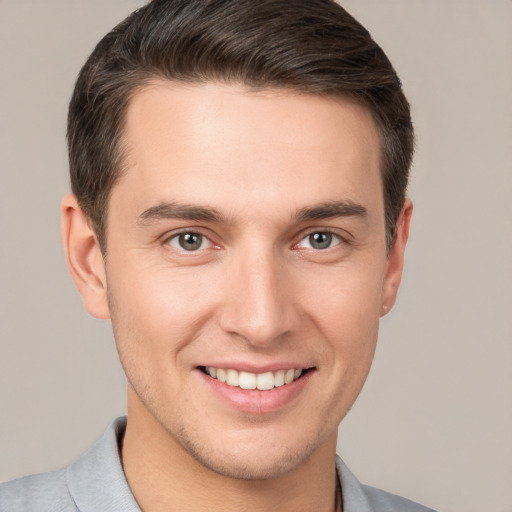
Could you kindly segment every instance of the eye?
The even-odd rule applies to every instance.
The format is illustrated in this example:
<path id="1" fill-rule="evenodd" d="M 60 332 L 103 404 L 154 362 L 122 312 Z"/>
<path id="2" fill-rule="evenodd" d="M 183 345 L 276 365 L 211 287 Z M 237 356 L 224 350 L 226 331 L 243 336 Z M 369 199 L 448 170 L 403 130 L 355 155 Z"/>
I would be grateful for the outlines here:
<path id="1" fill-rule="evenodd" d="M 206 237 L 199 233 L 195 232 L 182 232 L 170 237 L 167 241 L 168 244 L 175 248 L 189 252 L 197 251 L 209 248 L 211 246 L 211 242 Z"/>
<path id="2" fill-rule="evenodd" d="M 341 242 L 341 238 L 337 235 L 330 232 L 315 232 L 310 234 L 301 240 L 298 245 L 299 247 L 303 248 L 319 250 L 324 250 L 339 244 Z"/>

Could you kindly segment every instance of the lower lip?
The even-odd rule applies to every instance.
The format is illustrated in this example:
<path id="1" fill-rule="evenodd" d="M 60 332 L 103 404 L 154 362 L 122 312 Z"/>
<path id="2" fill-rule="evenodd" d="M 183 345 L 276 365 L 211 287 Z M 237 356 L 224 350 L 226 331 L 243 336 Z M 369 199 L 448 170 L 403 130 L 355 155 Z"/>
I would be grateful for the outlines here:
<path id="1" fill-rule="evenodd" d="M 299 378 L 291 383 L 268 390 L 263 391 L 259 390 L 246 390 L 239 387 L 230 386 L 211 377 L 198 369 L 205 383 L 221 400 L 232 408 L 239 410 L 241 412 L 261 414 L 276 412 L 295 400 L 310 380 L 313 370 L 308 371 Z"/>

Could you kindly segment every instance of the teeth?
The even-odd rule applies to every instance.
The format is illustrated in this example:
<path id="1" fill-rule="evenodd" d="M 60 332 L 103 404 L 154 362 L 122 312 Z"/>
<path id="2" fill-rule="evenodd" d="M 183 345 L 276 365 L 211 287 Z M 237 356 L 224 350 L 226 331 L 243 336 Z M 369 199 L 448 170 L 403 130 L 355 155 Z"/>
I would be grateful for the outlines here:
<path id="1" fill-rule="evenodd" d="M 267 372 L 262 374 L 258 374 L 257 379 L 257 389 L 262 390 L 269 390 L 274 388 L 274 384 L 275 380 L 274 375 L 272 372 Z"/>
<path id="2" fill-rule="evenodd" d="M 226 372 L 226 383 L 231 386 L 236 387 L 240 386 L 239 385 L 239 372 L 236 372 L 238 371 L 232 369 L 228 369 Z"/>
<path id="3" fill-rule="evenodd" d="M 284 370 L 280 370 L 276 372 L 274 378 L 274 385 L 275 387 L 279 387 L 285 384 L 285 372 Z"/>
<path id="4" fill-rule="evenodd" d="M 256 374 L 241 371 L 239 375 L 239 387 L 243 389 L 256 389 L 257 385 L 257 378 Z"/>
<path id="5" fill-rule="evenodd" d="M 287 370 L 285 374 L 285 384 L 288 384 L 292 382 L 294 378 L 295 372 L 293 369 L 289 369 L 291 370 Z"/>
<path id="6" fill-rule="evenodd" d="M 206 367 L 205 370 L 207 374 L 216 379 L 231 386 L 249 390 L 268 390 L 288 384 L 300 377 L 303 371 L 302 369 L 297 369 L 279 370 L 275 372 L 268 372 L 257 374 L 243 371 L 239 372 L 233 369 L 226 369 L 210 367 Z"/>

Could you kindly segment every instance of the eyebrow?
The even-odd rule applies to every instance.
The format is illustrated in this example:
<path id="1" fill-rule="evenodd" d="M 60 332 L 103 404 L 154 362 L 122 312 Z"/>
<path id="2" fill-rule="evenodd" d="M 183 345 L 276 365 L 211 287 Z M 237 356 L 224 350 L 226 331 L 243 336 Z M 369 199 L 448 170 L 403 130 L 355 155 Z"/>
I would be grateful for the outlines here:
<path id="1" fill-rule="evenodd" d="M 146 226 L 162 220 L 174 219 L 226 223 L 226 218 L 217 210 L 213 208 L 172 202 L 164 202 L 147 209 L 138 216 L 137 223 L 143 226 Z M 305 222 L 309 221 L 345 217 L 354 217 L 365 218 L 367 215 L 367 210 L 363 205 L 349 201 L 332 201 L 300 209 L 294 216 L 298 222 Z"/>
<path id="2" fill-rule="evenodd" d="M 303 208 L 297 212 L 296 216 L 297 220 L 301 222 L 334 218 L 353 217 L 366 218 L 368 214 L 367 208 L 360 204 L 349 201 L 332 201 L 309 207 Z"/>
<path id="3" fill-rule="evenodd" d="M 147 209 L 138 216 L 137 223 L 141 225 L 148 225 L 161 220 L 175 219 L 199 221 L 217 222 L 221 222 L 225 220 L 222 214 L 213 208 L 170 202 L 165 202 Z"/>

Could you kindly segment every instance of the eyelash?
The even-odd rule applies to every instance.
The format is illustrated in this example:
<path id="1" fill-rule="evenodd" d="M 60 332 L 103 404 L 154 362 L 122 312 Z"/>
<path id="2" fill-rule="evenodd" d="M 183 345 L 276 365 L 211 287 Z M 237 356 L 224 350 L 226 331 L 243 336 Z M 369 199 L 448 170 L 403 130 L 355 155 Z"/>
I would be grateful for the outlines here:
<path id="1" fill-rule="evenodd" d="M 216 246 L 208 236 L 197 230 L 184 230 L 177 233 L 175 233 L 165 239 L 164 243 L 183 253 L 193 255 L 194 253 L 198 253 Z M 317 229 L 305 234 L 299 241 L 293 245 L 294 249 L 296 247 L 307 250 L 319 251 L 322 252 L 342 244 L 348 244 L 347 240 L 338 234 L 326 229 L 322 230 Z M 185 237 L 189 235 L 195 236 L 200 238 L 200 245 L 196 248 L 187 249 L 181 246 L 180 239 L 181 237 Z M 326 247 L 320 248 L 316 248 L 312 246 L 312 239 L 310 239 L 316 235 L 327 235 L 328 239 L 328 243 Z M 300 247 L 304 242 L 308 243 L 310 247 Z M 316 242 L 322 244 L 322 240 Z M 205 243 L 209 246 L 204 248 Z M 172 243 L 176 240 L 176 245 Z"/>
<path id="2" fill-rule="evenodd" d="M 327 250 L 344 243 L 345 241 L 341 236 L 331 231 L 327 230 L 315 230 L 317 231 L 312 231 L 304 236 L 295 246 L 299 246 L 301 244 L 306 241 L 309 243 L 309 247 L 304 248 L 314 250 L 323 251 Z M 328 238 L 328 246 L 321 248 L 316 248 L 311 246 L 312 241 L 311 239 L 316 235 L 326 235 Z M 322 244 L 322 242 L 317 240 L 316 242 Z M 333 244 L 333 242 L 337 242 Z"/>
<path id="3" fill-rule="evenodd" d="M 170 245 L 174 248 L 181 252 L 191 254 L 211 248 L 214 244 L 209 237 L 199 231 L 189 230 L 185 230 L 174 234 L 166 238 L 164 242 L 166 245 Z M 188 235 L 200 237 L 201 241 L 200 246 L 196 249 L 190 250 L 173 244 L 172 242 L 176 240 L 178 245 L 180 242 L 180 238 Z M 201 247 L 205 242 L 210 246 L 207 247 Z"/>

